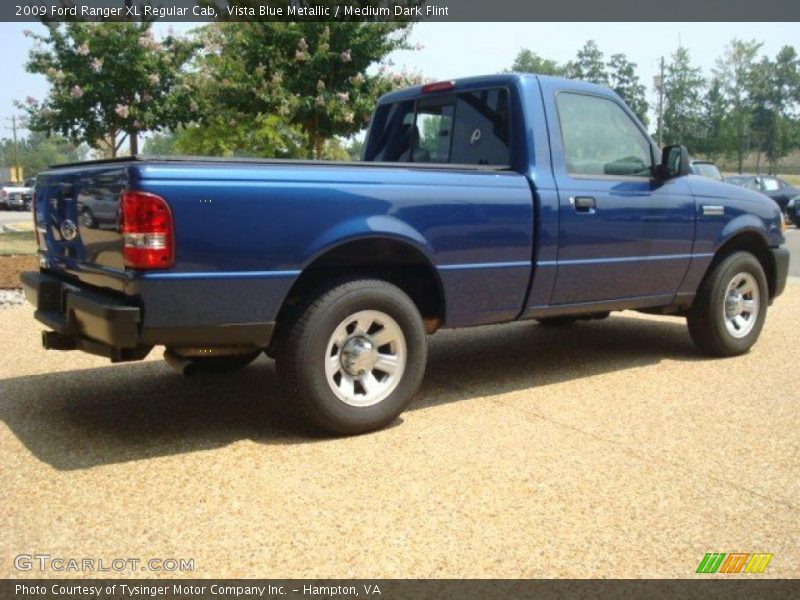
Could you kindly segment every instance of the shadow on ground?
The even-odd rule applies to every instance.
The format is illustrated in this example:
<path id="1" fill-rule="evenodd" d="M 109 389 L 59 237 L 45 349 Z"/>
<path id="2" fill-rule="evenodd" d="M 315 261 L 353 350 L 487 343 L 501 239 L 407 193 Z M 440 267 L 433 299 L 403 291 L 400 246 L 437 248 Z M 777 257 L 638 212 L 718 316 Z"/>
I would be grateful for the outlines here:
<path id="1" fill-rule="evenodd" d="M 272 361 L 262 357 L 238 374 L 184 378 L 171 371 L 163 362 L 144 362 L 0 380 L 0 418 L 35 457 L 62 471 L 218 448 L 245 438 L 267 444 L 317 443 L 326 440 L 300 424 L 288 409 Z M 657 363 L 663 359 L 698 360 L 683 322 L 615 317 L 605 321 L 580 323 L 572 327 L 555 329 L 539 326 L 531 322 L 440 333 L 431 338 L 427 378 L 409 410 L 435 407 L 444 403 L 492 395 Z"/>

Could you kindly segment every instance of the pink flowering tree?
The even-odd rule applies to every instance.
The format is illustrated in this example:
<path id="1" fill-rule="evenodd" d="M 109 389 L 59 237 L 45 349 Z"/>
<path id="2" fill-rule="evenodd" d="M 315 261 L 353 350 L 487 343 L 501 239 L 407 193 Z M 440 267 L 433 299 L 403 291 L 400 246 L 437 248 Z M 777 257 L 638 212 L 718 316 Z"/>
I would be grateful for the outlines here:
<path id="1" fill-rule="evenodd" d="M 197 44 L 171 35 L 159 40 L 153 34 L 149 23 L 118 22 L 100 23 L 71 22 L 67 23 L 47 23 L 45 35 L 25 32 L 36 40 L 27 65 L 28 72 L 44 75 L 50 84 L 49 95 L 41 101 L 30 97 L 19 105 L 27 111 L 28 126 L 32 131 L 57 132 L 76 143 L 84 142 L 114 156 L 127 138 L 131 154 L 138 154 L 139 133 L 175 127 L 196 118 L 197 104 L 193 101 L 190 88 L 184 80 L 186 66 L 197 48 Z"/>
<path id="2" fill-rule="evenodd" d="M 198 97 L 206 103 L 201 111 L 211 126 L 222 118 L 226 122 L 239 124 L 268 122 L 267 117 L 279 117 L 286 125 L 285 130 L 292 142 L 300 135 L 304 142 L 297 147 L 297 152 L 307 157 L 324 158 L 326 141 L 354 134 L 365 127 L 378 97 L 390 90 L 421 82 L 420 77 L 410 73 L 390 73 L 388 55 L 396 50 L 413 48 L 407 43 L 410 23 L 300 22 L 232 22 L 211 24 L 205 27 L 201 35 L 204 47 L 193 75 Z"/>

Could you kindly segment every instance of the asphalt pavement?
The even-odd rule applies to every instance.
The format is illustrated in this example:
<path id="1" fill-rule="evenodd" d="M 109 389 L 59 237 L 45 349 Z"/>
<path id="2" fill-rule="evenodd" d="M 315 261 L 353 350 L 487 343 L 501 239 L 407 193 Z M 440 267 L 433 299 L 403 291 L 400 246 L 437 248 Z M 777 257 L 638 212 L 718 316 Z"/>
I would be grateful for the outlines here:
<path id="1" fill-rule="evenodd" d="M 31 213 L 27 211 L 20 211 L 0 210 L 0 225 L 11 224 L 23 222 L 30 222 L 32 218 Z"/>
<path id="2" fill-rule="evenodd" d="M 786 239 L 786 246 L 791 252 L 789 272 L 790 276 L 800 278 L 800 228 L 792 227 L 783 232 Z"/>
<path id="3" fill-rule="evenodd" d="M 430 340 L 429 368 L 421 390 L 410 409 L 384 431 L 351 438 L 320 437 L 307 430 L 287 413 L 272 361 L 263 357 L 237 375 L 181 378 L 155 354 L 144 362 L 115 365 L 83 353 L 43 351 L 30 306 L 0 310 L 0 577 L 87 576 L 91 573 L 16 571 L 13 557 L 37 552 L 65 558 L 192 559 L 193 572 L 125 571 L 112 576 L 231 577 L 578 577 L 698 577 L 694 572 L 706 552 L 766 552 L 774 555 L 764 574 L 746 577 L 800 577 L 800 397 L 795 367 L 800 361 L 800 283 L 793 281 L 771 309 L 759 343 L 745 356 L 723 360 L 701 357 L 692 345 L 683 320 L 627 312 L 563 329 L 545 328 L 532 322 L 436 333 Z"/>

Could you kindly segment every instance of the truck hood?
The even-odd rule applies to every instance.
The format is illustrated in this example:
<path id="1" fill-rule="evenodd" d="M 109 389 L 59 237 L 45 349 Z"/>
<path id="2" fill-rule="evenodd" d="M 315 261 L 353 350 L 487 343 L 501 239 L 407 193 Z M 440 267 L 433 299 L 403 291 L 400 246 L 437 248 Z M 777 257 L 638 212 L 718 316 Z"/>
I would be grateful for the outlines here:
<path id="1" fill-rule="evenodd" d="M 752 223 L 760 222 L 759 229 L 763 229 L 769 243 L 776 246 L 784 243 L 782 228 L 783 217 L 779 206 L 773 199 L 761 193 L 728 183 L 716 181 L 699 176 L 689 176 L 686 181 L 697 202 L 705 204 L 712 203 L 726 207 L 726 212 L 735 222 L 739 221 L 743 226 L 743 219 L 748 220 Z"/>

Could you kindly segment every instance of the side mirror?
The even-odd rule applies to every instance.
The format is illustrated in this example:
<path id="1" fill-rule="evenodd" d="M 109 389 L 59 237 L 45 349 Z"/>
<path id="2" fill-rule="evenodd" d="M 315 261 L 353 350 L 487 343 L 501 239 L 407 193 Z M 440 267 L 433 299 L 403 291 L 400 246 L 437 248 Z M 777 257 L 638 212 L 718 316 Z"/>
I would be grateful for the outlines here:
<path id="1" fill-rule="evenodd" d="M 657 173 L 659 179 L 669 179 L 690 174 L 689 158 L 688 151 L 686 147 L 682 145 L 671 145 L 663 147 L 661 162 L 658 166 Z"/>

